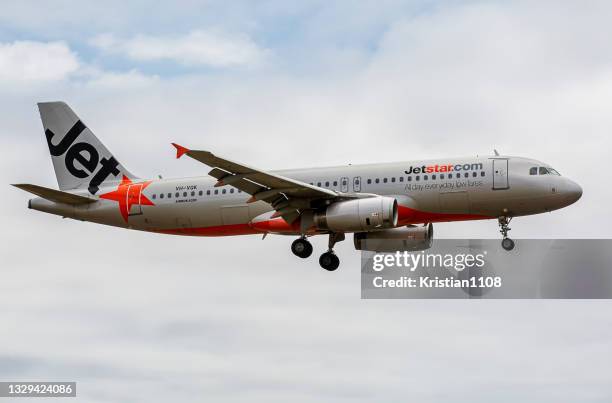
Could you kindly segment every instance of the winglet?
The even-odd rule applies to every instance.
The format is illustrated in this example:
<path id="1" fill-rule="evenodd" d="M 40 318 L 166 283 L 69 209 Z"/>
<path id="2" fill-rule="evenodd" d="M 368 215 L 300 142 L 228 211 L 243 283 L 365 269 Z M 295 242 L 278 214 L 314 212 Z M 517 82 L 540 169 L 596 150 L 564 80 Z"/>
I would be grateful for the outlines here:
<path id="1" fill-rule="evenodd" d="M 177 159 L 181 157 L 185 154 L 189 152 L 190 150 L 178 144 L 174 143 L 171 144 L 176 148 L 177 152 L 176 157 Z"/>

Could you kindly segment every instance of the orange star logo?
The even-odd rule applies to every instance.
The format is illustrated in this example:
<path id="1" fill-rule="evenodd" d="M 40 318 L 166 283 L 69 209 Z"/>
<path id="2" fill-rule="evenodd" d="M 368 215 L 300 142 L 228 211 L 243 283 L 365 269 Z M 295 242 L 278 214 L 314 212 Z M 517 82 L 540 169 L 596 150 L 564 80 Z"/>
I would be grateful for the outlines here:
<path id="1" fill-rule="evenodd" d="M 142 192 L 146 187 L 152 183 L 152 181 L 148 181 L 139 183 L 133 183 L 128 177 L 124 175 L 121 183 L 119 184 L 117 189 L 111 192 L 106 193 L 99 196 L 102 199 L 113 200 L 119 202 L 119 211 L 127 224 L 130 210 L 135 205 L 154 205 Z"/>

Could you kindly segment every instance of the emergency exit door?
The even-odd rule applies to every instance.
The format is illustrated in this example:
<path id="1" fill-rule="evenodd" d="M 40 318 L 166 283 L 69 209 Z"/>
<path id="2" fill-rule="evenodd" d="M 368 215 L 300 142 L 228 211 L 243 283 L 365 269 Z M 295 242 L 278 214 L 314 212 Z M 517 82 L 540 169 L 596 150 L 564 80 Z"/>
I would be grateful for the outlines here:
<path id="1" fill-rule="evenodd" d="M 128 216 L 143 215 L 142 206 L 142 190 L 144 185 L 141 183 L 137 184 L 133 184 L 128 186 L 126 194 L 126 205 L 128 209 Z"/>
<path id="2" fill-rule="evenodd" d="M 349 185 L 349 181 L 348 177 L 343 177 L 340 179 L 341 185 L 341 192 L 346 193 L 348 192 Z"/>

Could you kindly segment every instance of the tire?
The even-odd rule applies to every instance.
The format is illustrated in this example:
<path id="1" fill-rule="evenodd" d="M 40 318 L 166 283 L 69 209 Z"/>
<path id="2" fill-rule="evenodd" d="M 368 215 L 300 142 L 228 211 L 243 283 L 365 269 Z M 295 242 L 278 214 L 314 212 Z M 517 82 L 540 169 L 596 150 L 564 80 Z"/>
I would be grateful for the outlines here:
<path id="1" fill-rule="evenodd" d="M 340 261 L 338 257 L 332 252 L 325 252 L 327 253 L 323 253 L 320 257 L 319 262 L 322 268 L 328 271 L 334 271 L 339 267 Z"/>
<path id="2" fill-rule="evenodd" d="M 503 249 L 507 250 L 505 251 L 510 251 L 514 249 L 515 245 L 515 243 L 512 239 L 508 238 L 504 238 L 501 243 Z"/>
<path id="3" fill-rule="evenodd" d="M 291 246 L 292 252 L 297 256 L 301 258 L 306 258 L 310 256 L 313 252 L 313 248 L 310 242 L 305 239 L 299 238 L 294 241 Z"/>

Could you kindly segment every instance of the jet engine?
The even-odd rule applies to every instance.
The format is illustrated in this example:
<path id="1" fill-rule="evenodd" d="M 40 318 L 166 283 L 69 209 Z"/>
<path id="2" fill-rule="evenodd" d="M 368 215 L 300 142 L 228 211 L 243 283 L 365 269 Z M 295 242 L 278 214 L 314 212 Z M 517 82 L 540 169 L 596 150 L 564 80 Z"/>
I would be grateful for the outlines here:
<path id="1" fill-rule="evenodd" d="M 420 227 L 410 226 L 371 232 L 358 232 L 354 234 L 354 245 L 357 250 L 381 252 L 410 251 L 417 251 L 429 249 L 433 241 L 433 225 L 430 223 L 429 225 Z"/>
<path id="2" fill-rule="evenodd" d="M 398 210 L 396 198 L 380 196 L 366 198 L 337 202 L 330 205 L 324 211 L 315 213 L 313 218 L 315 227 L 319 229 L 337 232 L 353 232 L 370 231 L 378 229 L 392 228 L 397 225 L 398 215 Z"/>

